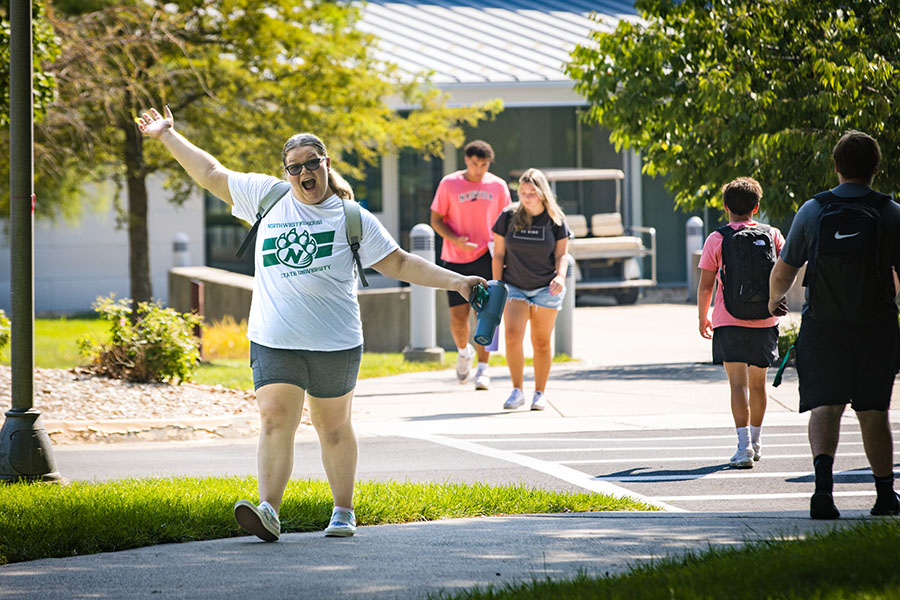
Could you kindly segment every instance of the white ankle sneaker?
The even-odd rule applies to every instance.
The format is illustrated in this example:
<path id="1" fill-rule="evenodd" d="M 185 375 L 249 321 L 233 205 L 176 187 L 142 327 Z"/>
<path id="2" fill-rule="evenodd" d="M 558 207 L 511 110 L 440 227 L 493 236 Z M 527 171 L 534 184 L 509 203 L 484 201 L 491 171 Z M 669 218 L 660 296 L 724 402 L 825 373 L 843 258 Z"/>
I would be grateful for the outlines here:
<path id="1" fill-rule="evenodd" d="M 356 531 L 356 521 L 354 512 L 344 510 L 334 509 L 331 518 L 329 525 L 324 531 L 325 537 L 349 537 L 354 535 Z"/>
<path id="2" fill-rule="evenodd" d="M 504 403 L 503 408 L 506 410 L 512 410 L 516 409 L 520 407 L 524 404 L 524 395 L 521 389 L 515 387 L 512 392 L 508 398 Z"/>
<path id="3" fill-rule="evenodd" d="M 278 541 L 280 535 L 280 521 L 272 508 L 265 504 L 258 506 L 247 500 L 240 500 L 234 506 L 234 516 L 239 525 L 247 531 L 268 542 Z"/>
<path id="4" fill-rule="evenodd" d="M 468 380 L 473 359 L 475 355 L 475 349 L 471 344 L 467 344 L 463 352 L 458 352 L 458 358 L 456 372 L 459 383 L 463 384 Z"/>
<path id="5" fill-rule="evenodd" d="M 531 405 L 531 411 L 541 411 L 545 410 L 546 406 L 546 401 L 543 392 L 535 391 L 533 397 Z"/>
<path id="6" fill-rule="evenodd" d="M 758 442 L 751 445 L 753 452 L 753 460 L 758 462 L 761 458 L 761 443 Z"/>
<path id="7" fill-rule="evenodd" d="M 754 463 L 754 452 L 752 447 L 748 447 L 743 449 L 738 449 L 729 462 L 729 465 L 734 468 L 752 468 Z"/>
<path id="8" fill-rule="evenodd" d="M 476 370 L 476 373 L 474 379 L 475 390 L 488 390 L 490 385 L 490 378 L 486 373 L 484 369 L 480 370 Z"/>

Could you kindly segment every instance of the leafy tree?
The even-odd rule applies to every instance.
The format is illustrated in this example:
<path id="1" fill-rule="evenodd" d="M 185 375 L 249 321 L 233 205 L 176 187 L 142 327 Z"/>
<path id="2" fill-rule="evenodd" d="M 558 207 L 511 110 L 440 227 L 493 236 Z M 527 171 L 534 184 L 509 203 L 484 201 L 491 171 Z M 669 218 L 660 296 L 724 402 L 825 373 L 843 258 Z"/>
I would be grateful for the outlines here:
<path id="1" fill-rule="evenodd" d="M 53 73 L 47 69 L 59 55 L 60 43 L 53 28 L 46 19 L 43 2 L 36 0 L 31 3 L 32 9 L 32 22 L 33 78 L 32 76 L 34 120 L 39 124 L 45 117 L 48 105 L 55 99 L 56 83 Z M 10 29 L 9 0 L 0 5 L 0 142 L 3 148 L 9 148 L 10 56 Z M 1 161 L 0 166 L 0 213 L 5 219 L 9 214 L 9 161 Z"/>
<path id="2" fill-rule="evenodd" d="M 893 0 L 637 0 L 642 20 L 622 20 L 614 32 L 595 32 L 590 44 L 577 47 L 566 70 L 591 105 L 588 119 L 608 127 L 616 147 L 628 146 L 642 151 L 645 173 L 666 176 L 677 206 L 690 211 L 708 204 L 722 206 L 718 193 L 722 184 L 739 175 L 755 176 L 764 186 L 766 214 L 776 219 L 788 216 L 814 193 L 835 185 L 830 151 L 841 134 L 850 129 L 863 130 L 879 140 L 885 156 L 874 186 L 884 191 L 900 191 L 900 79 L 900 2 Z"/>
<path id="3" fill-rule="evenodd" d="M 495 105 L 465 109 L 450 109 L 424 79 L 403 80 L 393 66 L 377 62 L 370 50 L 375 40 L 357 29 L 358 11 L 350 2 L 273 0 L 261 4 L 250 0 L 177 0 L 166 3 L 148 0 L 115 3 L 93 0 L 87 13 L 79 2 L 60 2 L 53 23 L 66 45 L 55 69 L 59 83 L 59 99 L 52 112 L 67 118 L 40 131 L 49 146 L 56 148 L 68 181 L 112 179 L 127 192 L 128 206 L 121 214 L 129 232 L 131 296 L 135 303 L 151 300 L 147 221 L 147 177 L 156 172 L 165 175 L 175 203 L 184 201 L 194 184 L 158 143 L 145 145 L 133 119 L 151 106 L 170 105 L 180 131 L 232 169 L 279 174 L 282 142 L 298 131 L 314 131 L 326 141 L 339 169 L 358 176 L 359 170 L 340 159 L 347 152 L 370 162 L 389 148 L 409 146 L 438 155 L 444 142 L 462 143 L 461 123 L 473 124 L 499 108 Z M 387 107 L 384 99 L 393 94 L 420 108 L 404 118 Z"/>

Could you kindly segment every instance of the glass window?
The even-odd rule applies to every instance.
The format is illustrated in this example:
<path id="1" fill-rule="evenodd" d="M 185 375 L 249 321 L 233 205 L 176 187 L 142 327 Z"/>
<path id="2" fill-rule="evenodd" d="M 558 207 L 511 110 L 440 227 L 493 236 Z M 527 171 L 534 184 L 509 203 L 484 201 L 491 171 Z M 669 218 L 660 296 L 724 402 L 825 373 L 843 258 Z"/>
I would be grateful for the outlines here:
<path id="1" fill-rule="evenodd" d="M 406 149 L 400 152 L 398 158 L 399 190 L 399 207 L 401 240 L 398 240 L 402 247 L 409 249 L 409 230 L 418 223 L 430 223 L 430 207 L 438 185 L 443 176 L 443 161 L 438 158 L 421 156 L 416 150 Z M 436 240 L 439 244 L 439 235 Z"/>
<path id="2" fill-rule="evenodd" d="M 356 200 L 364 207 L 375 214 L 383 211 L 381 162 L 380 157 L 376 163 L 364 165 L 362 178 L 358 179 L 345 173 L 341 173 L 352 187 Z M 359 161 L 352 153 L 344 157 L 348 163 L 359 166 Z"/>

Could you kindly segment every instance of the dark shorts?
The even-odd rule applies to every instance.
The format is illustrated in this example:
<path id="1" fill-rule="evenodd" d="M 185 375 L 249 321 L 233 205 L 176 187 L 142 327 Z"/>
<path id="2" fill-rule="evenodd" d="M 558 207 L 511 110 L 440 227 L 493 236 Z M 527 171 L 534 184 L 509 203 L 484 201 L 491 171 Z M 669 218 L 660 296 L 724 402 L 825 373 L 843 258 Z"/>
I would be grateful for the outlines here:
<path id="1" fill-rule="evenodd" d="M 294 385 L 305 390 L 311 395 L 318 398 L 331 398 L 343 396 L 355 388 L 361 362 L 362 346 L 340 351 L 321 351 L 278 349 L 271 348 L 251 342 L 250 358 L 255 390 L 263 386 L 275 383 L 285 383 Z"/>
<path id="2" fill-rule="evenodd" d="M 877 410 L 881 411 L 889 409 L 895 376 L 900 366 L 900 330 L 896 316 L 892 315 L 863 326 L 827 325 L 818 322 L 804 314 L 795 347 L 800 397 L 800 413 L 821 406 L 850 404 L 855 411 Z"/>
<path id="3" fill-rule="evenodd" d="M 441 261 L 441 266 L 454 272 L 464 275 L 473 275 L 482 277 L 487 280 L 492 280 L 492 258 L 490 252 L 485 252 L 481 257 L 469 263 L 456 263 Z M 467 304 L 469 299 L 464 298 L 457 292 L 448 290 L 448 299 L 450 307 Z"/>
<path id="4" fill-rule="evenodd" d="M 757 328 L 738 326 L 723 326 L 713 329 L 713 364 L 720 364 L 727 362 L 743 363 L 762 368 L 766 368 L 776 365 L 778 360 L 778 351 L 777 344 L 779 332 L 777 326 Z"/>

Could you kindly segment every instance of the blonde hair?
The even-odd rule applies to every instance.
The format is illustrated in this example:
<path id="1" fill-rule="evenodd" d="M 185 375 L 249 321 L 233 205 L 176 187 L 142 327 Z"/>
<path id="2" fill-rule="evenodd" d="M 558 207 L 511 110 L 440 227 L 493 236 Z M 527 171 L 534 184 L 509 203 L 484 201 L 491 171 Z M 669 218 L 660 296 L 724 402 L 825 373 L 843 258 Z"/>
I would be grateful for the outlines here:
<path id="1" fill-rule="evenodd" d="M 534 186 L 550 219 L 558 226 L 562 224 L 564 219 L 564 213 L 558 204 L 555 196 L 544 173 L 537 168 L 529 168 L 519 177 L 519 184 L 530 183 Z M 519 201 L 513 205 L 512 227 L 515 232 L 530 228 L 532 224 L 532 216 L 525 209 L 523 204 Z"/>
<path id="2" fill-rule="evenodd" d="M 310 133 L 298 133 L 289 138 L 284 145 L 282 155 L 282 162 L 286 167 L 286 157 L 289 151 L 295 148 L 306 146 L 313 146 L 323 158 L 328 156 L 326 148 L 320 138 Z M 335 169 L 328 167 L 328 185 L 334 193 L 341 198 L 354 200 L 354 194 L 351 186 Z"/>

